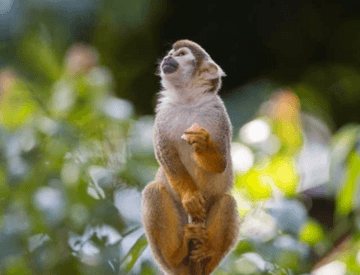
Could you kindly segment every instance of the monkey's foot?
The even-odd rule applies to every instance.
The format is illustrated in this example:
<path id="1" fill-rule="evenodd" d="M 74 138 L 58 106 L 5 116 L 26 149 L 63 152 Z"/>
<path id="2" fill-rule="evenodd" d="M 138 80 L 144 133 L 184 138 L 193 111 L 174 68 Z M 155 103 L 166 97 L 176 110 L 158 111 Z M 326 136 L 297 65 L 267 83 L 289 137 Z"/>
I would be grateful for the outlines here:
<path id="1" fill-rule="evenodd" d="M 190 259 L 194 261 L 199 262 L 207 258 L 210 258 L 214 256 L 215 255 L 215 251 L 208 245 L 208 242 L 203 242 L 205 243 L 197 243 L 194 248 L 191 252 L 190 257 Z"/>
<path id="2" fill-rule="evenodd" d="M 206 129 L 197 125 L 197 127 L 195 127 L 191 126 L 189 129 L 184 132 L 188 144 L 192 145 L 195 150 L 195 151 L 200 153 L 206 150 L 207 147 L 209 142 L 210 134 Z"/>
<path id="3" fill-rule="evenodd" d="M 200 224 L 188 224 L 184 226 L 183 231 L 183 232 L 185 239 L 187 242 L 191 240 L 196 242 L 197 243 L 204 243 L 204 232 L 205 228 L 204 225 L 199 223 Z"/>
<path id="4" fill-rule="evenodd" d="M 194 245 L 191 250 L 190 254 L 190 258 L 191 260 L 199 262 L 207 258 L 211 258 L 215 255 L 215 251 L 211 248 L 209 240 L 209 236 L 204 224 L 193 224 L 195 225 L 197 229 L 197 233 L 200 238 L 195 240 Z"/>

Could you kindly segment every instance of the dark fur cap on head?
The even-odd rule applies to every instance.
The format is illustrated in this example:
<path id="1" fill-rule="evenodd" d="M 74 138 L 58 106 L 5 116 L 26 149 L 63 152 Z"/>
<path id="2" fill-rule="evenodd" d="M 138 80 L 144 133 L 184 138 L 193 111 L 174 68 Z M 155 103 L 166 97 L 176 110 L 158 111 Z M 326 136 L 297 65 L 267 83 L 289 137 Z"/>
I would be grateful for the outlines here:
<path id="1" fill-rule="evenodd" d="M 203 48 L 202 48 L 197 44 L 196 43 L 189 40 L 179 40 L 173 44 L 173 48 L 175 51 L 179 49 L 179 48 L 186 47 L 190 49 L 198 61 L 205 59 L 207 59 L 210 57 Z"/>

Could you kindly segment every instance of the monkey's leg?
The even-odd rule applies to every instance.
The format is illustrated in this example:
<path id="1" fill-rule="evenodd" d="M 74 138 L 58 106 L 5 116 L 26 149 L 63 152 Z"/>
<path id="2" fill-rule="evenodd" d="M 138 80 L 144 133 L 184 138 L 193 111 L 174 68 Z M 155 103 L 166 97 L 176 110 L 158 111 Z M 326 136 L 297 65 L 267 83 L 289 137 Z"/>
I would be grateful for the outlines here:
<path id="1" fill-rule="evenodd" d="M 166 188 L 158 182 L 148 184 L 142 193 L 142 219 L 148 241 L 153 254 L 154 258 L 167 274 L 182 275 L 189 275 L 189 266 L 185 261 L 189 252 L 189 243 L 190 239 L 200 239 L 200 230 L 194 225 L 187 224 L 187 215 L 181 205 L 181 202 L 175 202 Z"/>
<path id="2" fill-rule="evenodd" d="M 203 233 L 204 235 L 204 244 L 199 244 L 197 248 L 191 252 L 191 259 L 196 260 L 201 262 L 204 269 L 203 274 L 209 275 L 214 270 L 221 260 L 236 242 L 237 242 L 239 233 L 239 217 L 236 206 L 236 201 L 231 195 L 225 194 L 217 200 L 210 208 L 206 222 L 206 228 Z"/>

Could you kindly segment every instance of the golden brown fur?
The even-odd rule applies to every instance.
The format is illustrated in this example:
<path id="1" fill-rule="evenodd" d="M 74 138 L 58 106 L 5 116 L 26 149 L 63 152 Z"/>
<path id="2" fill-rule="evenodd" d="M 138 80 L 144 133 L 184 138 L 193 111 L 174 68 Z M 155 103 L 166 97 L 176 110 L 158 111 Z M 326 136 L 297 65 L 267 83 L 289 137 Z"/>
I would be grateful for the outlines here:
<path id="1" fill-rule="evenodd" d="M 155 151 L 160 167 L 154 182 L 148 184 L 142 193 L 142 219 L 145 230 L 154 258 L 167 275 L 210 274 L 216 267 L 220 261 L 237 241 L 239 226 L 239 220 L 234 198 L 230 195 L 233 179 L 230 151 L 231 125 L 224 105 L 217 93 L 221 84 L 221 77 L 225 75 L 222 70 L 198 44 L 188 40 L 180 40 L 174 44 L 173 48 L 163 60 L 160 66 L 160 72 L 163 88 L 158 106 L 155 124 Z M 198 128 L 189 128 L 195 123 L 199 124 Z M 189 223 L 189 216 L 196 224 Z M 166 68 L 166 62 L 172 66 Z M 185 133 L 185 139 L 180 137 Z"/>

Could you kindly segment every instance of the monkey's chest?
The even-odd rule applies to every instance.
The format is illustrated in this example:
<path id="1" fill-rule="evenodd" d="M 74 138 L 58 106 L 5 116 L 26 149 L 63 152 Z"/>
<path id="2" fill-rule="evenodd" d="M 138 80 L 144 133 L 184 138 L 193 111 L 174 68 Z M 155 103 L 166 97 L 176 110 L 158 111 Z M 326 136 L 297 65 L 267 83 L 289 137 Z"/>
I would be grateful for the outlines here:
<path id="1" fill-rule="evenodd" d="M 198 123 L 200 127 L 204 127 L 206 129 L 211 133 L 212 124 L 210 115 L 206 111 L 201 109 L 202 108 L 197 109 L 183 108 L 179 108 L 171 111 L 172 112 L 162 116 L 161 120 L 163 121 L 163 129 L 166 129 L 167 135 L 172 141 L 178 141 L 182 140 L 181 137 L 186 130 L 191 127 L 194 123 Z"/>

